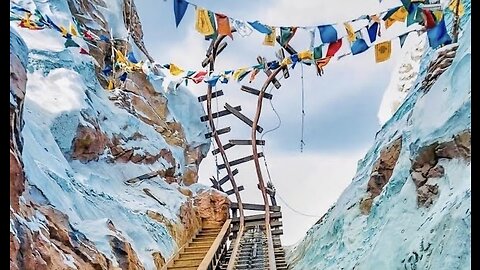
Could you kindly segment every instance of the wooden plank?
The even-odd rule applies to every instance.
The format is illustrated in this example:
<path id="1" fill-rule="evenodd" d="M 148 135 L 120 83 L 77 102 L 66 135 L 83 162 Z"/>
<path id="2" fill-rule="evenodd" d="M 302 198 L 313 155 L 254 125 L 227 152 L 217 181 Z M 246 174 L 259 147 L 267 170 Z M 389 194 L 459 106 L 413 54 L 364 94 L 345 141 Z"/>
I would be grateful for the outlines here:
<path id="1" fill-rule="evenodd" d="M 279 229 L 277 230 L 273 230 L 271 231 L 272 235 L 283 235 L 283 229 Z"/>
<path id="2" fill-rule="evenodd" d="M 265 211 L 265 205 L 261 204 L 255 204 L 247 203 L 243 203 L 243 209 L 246 210 L 252 210 L 261 211 Z M 271 212 L 279 212 L 281 211 L 281 207 L 279 206 L 271 206 L 269 207 Z M 238 203 L 234 202 L 232 202 L 230 206 L 231 209 L 238 209 Z"/>
<path id="3" fill-rule="evenodd" d="M 226 195 L 230 195 L 234 194 L 234 191 L 235 190 L 231 189 L 224 192 L 228 194 Z M 242 185 L 237 187 L 238 189 L 238 191 L 242 191 L 244 190 L 244 186 Z"/>
<path id="4" fill-rule="evenodd" d="M 253 126 L 253 121 L 241 113 L 233 107 L 227 103 L 225 103 L 224 108 L 229 111 L 238 118 L 245 123 L 251 127 Z M 263 129 L 261 126 L 257 125 L 256 130 L 260 133 L 264 132 L 263 131 Z"/>
<path id="5" fill-rule="evenodd" d="M 244 85 L 242 85 L 240 90 L 244 91 L 245 92 L 253 94 L 259 96 L 260 94 L 260 90 L 255 89 Z M 269 93 L 264 93 L 263 98 L 270 99 L 274 98 L 273 97 L 273 95 Z"/>
<path id="6" fill-rule="evenodd" d="M 226 150 L 236 145 L 229 143 L 226 144 L 223 147 L 223 149 Z M 215 155 L 219 153 L 220 153 L 220 149 L 218 147 L 216 150 L 215 148 L 212 152 L 213 155 Z"/>
<path id="7" fill-rule="evenodd" d="M 266 219 L 264 214 L 259 214 L 257 215 L 245 216 L 245 222 L 252 221 L 257 221 Z M 280 218 L 282 217 L 282 213 L 280 212 L 273 212 L 275 213 L 271 213 L 270 216 L 271 219 Z M 232 223 L 237 223 L 239 222 L 239 218 L 238 217 L 232 219 Z"/>
<path id="8" fill-rule="evenodd" d="M 231 112 L 227 110 L 223 110 L 218 112 L 212 113 L 212 117 L 213 119 L 217 118 L 231 114 Z M 208 115 L 205 115 L 200 117 L 201 122 L 205 122 L 209 120 Z M 241 111 L 241 106 L 237 106 L 233 108 L 237 110 L 237 111 Z"/>
<path id="9" fill-rule="evenodd" d="M 224 94 L 222 90 L 217 90 L 219 91 L 212 92 L 212 98 L 217 98 L 215 97 L 223 96 L 223 94 Z M 207 100 L 207 95 L 201 95 L 203 96 L 199 96 L 198 99 L 199 102 L 202 102 Z"/>
<path id="10" fill-rule="evenodd" d="M 207 66 L 210 62 L 212 58 L 212 56 L 211 51 L 207 56 L 202 62 L 201 64 L 203 68 L 204 67 Z M 226 48 L 227 44 L 226 42 L 223 42 L 218 46 L 215 57 L 217 56 Z"/>
<path id="11" fill-rule="evenodd" d="M 263 225 L 264 224 L 264 220 L 259 220 L 261 221 L 255 221 L 246 223 L 245 226 L 250 227 L 259 225 Z M 270 224 L 271 228 L 276 228 L 281 227 L 283 226 L 282 222 L 277 220 L 278 221 L 272 221 Z M 232 226 L 231 232 L 237 232 L 239 229 L 239 224 L 237 223 Z"/>
<path id="12" fill-rule="evenodd" d="M 149 179 L 154 177 L 158 175 L 159 173 L 159 171 L 155 171 L 135 177 L 125 181 L 126 184 L 132 184 L 140 181 L 143 180 Z"/>
<path id="13" fill-rule="evenodd" d="M 227 174 L 226 176 L 219 180 L 218 183 L 220 186 L 227 182 L 229 180 L 229 176 Z M 234 169 L 232 172 L 232 174 L 234 177 L 237 173 L 238 175 L 238 169 Z"/>
<path id="14" fill-rule="evenodd" d="M 227 133 L 231 131 L 231 128 L 229 127 L 225 127 L 227 128 L 224 128 L 216 130 L 216 133 L 219 135 Z M 205 138 L 207 139 L 212 137 L 213 136 L 212 132 L 208 132 L 210 133 L 205 134 Z"/>
<path id="15" fill-rule="evenodd" d="M 254 159 L 253 155 L 252 155 L 242 158 L 229 162 L 230 167 L 231 166 L 234 166 L 242 163 L 250 161 Z M 226 168 L 225 164 L 221 164 L 217 166 L 219 170 L 222 169 Z M 259 158 L 264 156 L 262 151 L 258 155 Z"/>
<path id="16" fill-rule="evenodd" d="M 273 78 L 272 82 L 277 90 L 278 89 L 282 86 L 281 85 L 280 82 L 275 78 Z M 265 64 L 266 66 L 266 61 L 264 57 L 258 56 L 257 58 L 257 62 L 260 64 Z M 268 76 L 270 76 L 272 72 L 271 71 L 268 67 L 264 66 L 266 67 L 263 69 L 265 74 Z"/>
<path id="17" fill-rule="evenodd" d="M 229 229 L 231 220 L 229 219 L 223 224 L 222 228 L 213 242 L 210 247 L 208 251 L 199 265 L 197 269 L 202 270 L 206 270 L 210 268 L 213 261 L 215 265 L 216 264 L 219 263 L 219 260 L 221 256 L 222 248 L 226 243 L 226 237 L 229 232 Z"/>
<path id="18" fill-rule="evenodd" d="M 211 186 L 214 188 L 223 192 L 224 192 L 224 191 L 214 177 L 211 177 L 209 178 L 213 185 Z"/>
<path id="19" fill-rule="evenodd" d="M 236 145 L 252 145 L 252 140 L 229 140 L 230 143 Z M 256 144 L 259 145 L 265 145 L 265 140 L 256 140 Z"/>

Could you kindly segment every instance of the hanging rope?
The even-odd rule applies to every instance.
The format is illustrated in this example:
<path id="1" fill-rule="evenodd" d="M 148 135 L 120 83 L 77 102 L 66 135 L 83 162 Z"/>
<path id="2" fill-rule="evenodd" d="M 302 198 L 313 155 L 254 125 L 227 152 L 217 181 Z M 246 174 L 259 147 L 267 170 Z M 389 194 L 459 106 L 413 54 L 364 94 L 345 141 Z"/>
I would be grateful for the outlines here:
<path id="1" fill-rule="evenodd" d="M 218 159 L 217 155 L 214 155 L 215 159 L 216 169 L 216 176 L 217 176 L 216 180 L 219 181 L 220 179 L 219 174 L 220 176 L 220 172 L 218 168 Z M 218 98 L 215 98 L 216 102 L 216 109 L 217 113 L 219 111 L 219 107 Z M 219 117 L 217 117 L 216 120 L 215 127 L 218 127 L 219 121 Z M 214 89 L 216 92 L 217 90 L 216 85 Z M 213 143 L 213 139 L 212 141 L 212 145 L 214 145 Z"/>
<path id="2" fill-rule="evenodd" d="M 305 108 L 304 99 L 304 68 L 302 63 L 301 65 L 301 104 L 302 108 L 301 127 L 301 133 L 300 148 L 300 152 L 303 153 L 303 149 L 305 144 L 304 139 L 304 125 L 305 111 L 304 106 Z"/>
<path id="3" fill-rule="evenodd" d="M 278 125 L 273 128 L 268 130 L 261 135 L 260 140 L 267 134 L 280 128 L 282 122 L 280 116 L 274 106 L 272 102 L 272 99 L 269 100 L 270 105 L 278 120 Z M 285 206 L 294 212 L 300 215 L 310 217 L 315 217 L 319 218 L 322 216 L 317 215 L 313 215 L 304 213 L 290 206 L 286 201 L 286 200 L 282 198 L 278 191 L 276 191 L 276 195 L 278 195 L 279 199 L 283 202 Z M 269 182 L 270 183 L 274 186 L 275 186 L 271 176 L 266 158 L 264 147 L 264 145 L 261 145 L 262 151 L 264 154 L 263 158 L 265 167 L 267 174 L 268 179 L 267 186 Z M 270 94 L 275 86 L 273 85 L 267 90 Z M 279 81 L 283 81 L 281 80 L 285 78 L 282 75 L 282 77 L 277 80 Z M 303 76 L 303 64 L 302 66 L 302 78 Z M 288 69 L 291 70 L 291 67 Z M 303 81 L 302 79 L 302 83 L 303 85 Z"/>

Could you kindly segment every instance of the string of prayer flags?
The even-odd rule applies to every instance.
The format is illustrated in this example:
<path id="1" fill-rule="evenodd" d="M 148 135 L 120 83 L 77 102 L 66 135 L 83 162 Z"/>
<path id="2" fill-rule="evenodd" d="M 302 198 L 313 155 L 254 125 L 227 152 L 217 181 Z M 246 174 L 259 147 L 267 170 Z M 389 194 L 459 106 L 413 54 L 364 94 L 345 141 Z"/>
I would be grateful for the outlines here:
<path id="1" fill-rule="evenodd" d="M 188 2 L 187 2 L 183 0 L 174 0 L 174 11 L 176 27 L 178 27 L 180 23 L 183 18 L 186 11 L 188 7 Z"/>
<path id="2" fill-rule="evenodd" d="M 217 24 L 217 28 L 218 34 L 229 36 L 233 41 L 233 35 L 232 35 L 230 23 L 228 17 L 225 15 L 216 13 L 215 15 Z"/>
<path id="3" fill-rule="evenodd" d="M 384 62 L 385 61 L 389 59 L 391 55 L 391 42 L 390 40 L 375 45 L 375 57 L 376 63 Z"/>
<path id="4" fill-rule="evenodd" d="M 452 0 L 448 6 L 449 9 L 455 14 L 456 14 L 461 17 L 462 15 L 463 17 L 465 10 L 464 12 L 464 7 L 461 1 L 459 0 Z M 457 5 L 458 7 L 458 12 L 457 9 Z"/>
<path id="5" fill-rule="evenodd" d="M 318 26 L 318 28 L 320 33 L 321 41 L 324 43 L 332 43 L 337 41 L 338 39 L 338 37 L 336 29 L 331 25 L 325 25 L 321 26 Z"/>
<path id="6" fill-rule="evenodd" d="M 276 36 L 276 32 L 275 27 L 273 27 L 271 28 L 271 32 L 270 34 L 266 34 L 263 43 L 263 45 L 270 46 L 274 46 L 275 44 Z"/>
<path id="7" fill-rule="evenodd" d="M 196 21 L 195 25 L 195 29 L 200 33 L 205 36 L 208 36 L 214 34 L 215 30 L 214 32 L 213 26 L 211 23 L 209 15 L 207 10 L 203 8 L 197 7 L 196 6 L 195 13 L 195 21 Z"/>
<path id="8" fill-rule="evenodd" d="M 295 34 L 297 30 L 297 27 L 280 27 L 280 36 L 279 41 L 282 47 L 283 46 L 287 46 L 288 44 L 288 43 Z"/>

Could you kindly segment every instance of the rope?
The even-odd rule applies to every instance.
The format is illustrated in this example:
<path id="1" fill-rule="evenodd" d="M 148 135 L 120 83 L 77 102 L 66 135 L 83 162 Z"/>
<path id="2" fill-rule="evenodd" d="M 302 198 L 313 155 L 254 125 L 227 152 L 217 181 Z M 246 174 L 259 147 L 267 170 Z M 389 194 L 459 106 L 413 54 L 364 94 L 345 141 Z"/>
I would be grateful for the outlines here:
<path id="1" fill-rule="evenodd" d="M 220 172 L 218 168 L 218 155 L 214 155 L 215 157 L 216 171 L 217 181 L 220 181 L 219 174 L 220 176 Z M 219 107 L 219 105 L 218 98 L 215 98 L 216 102 L 216 110 L 218 113 Z M 217 129 L 219 122 L 219 117 L 217 117 L 216 120 L 215 126 Z M 216 92 L 217 90 L 216 85 L 214 89 Z M 212 142 L 213 146 L 214 145 L 213 143 L 213 139 Z"/>
<path id="2" fill-rule="evenodd" d="M 278 121 L 278 125 L 273 128 L 268 130 L 261 135 L 260 139 L 262 139 L 264 135 L 265 135 L 270 132 L 274 131 L 280 128 L 282 122 L 280 116 L 274 106 L 271 99 L 270 100 L 270 105 L 272 109 L 277 117 Z M 279 198 L 285 205 L 285 206 L 294 212 L 300 215 L 310 217 L 320 217 L 322 216 L 316 215 L 306 214 L 300 211 L 295 209 L 288 204 L 285 199 L 282 198 L 278 191 L 276 191 L 276 196 L 277 194 Z M 271 176 L 268 166 L 264 149 L 264 148 L 263 144 L 261 147 L 264 154 L 263 159 L 267 174 L 268 180 L 274 187 L 274 183 Z M 273 85 L 267 90 L 270 94 L 275 86 Z M 282 77 L 276 80 L 280 81 L 285 78 L 282 76 Z M 302 79 L 303 77 L 303 64 L 302 66 Z M 292 67 L 287 68 L 290 70 L 291 68 Z M 303 99 L 303 93 L 302 95 L 302 101 Z M 303 79 L 302 81 L 302 86 L 303 84 Z"/>
<path id="3" fill-rule="evenodd" d="M 304 139 L 304 127 L 305 111 L 304 106 L 305 108 L 304 95 L 304 67 L 302 63 L 301 65 L 301 104 L 302 108 L 301 127 L 301 131 L 300 148 L 300 152 L 303 153 L 303 148 L 305 144 Z"/>

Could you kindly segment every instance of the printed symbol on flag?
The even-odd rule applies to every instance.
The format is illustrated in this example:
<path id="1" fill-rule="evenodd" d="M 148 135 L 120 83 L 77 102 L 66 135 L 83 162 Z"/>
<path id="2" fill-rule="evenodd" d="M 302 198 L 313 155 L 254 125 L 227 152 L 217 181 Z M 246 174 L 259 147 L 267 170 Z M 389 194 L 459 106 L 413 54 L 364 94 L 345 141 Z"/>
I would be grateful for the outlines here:
<path id="1" fill-rule="evenodd" d="M 386 41 L 375 45 L 375 55 L 376 63 L 379 63 L 385 61 L 389 59 L 391 54 L 391 41 Z"/>

